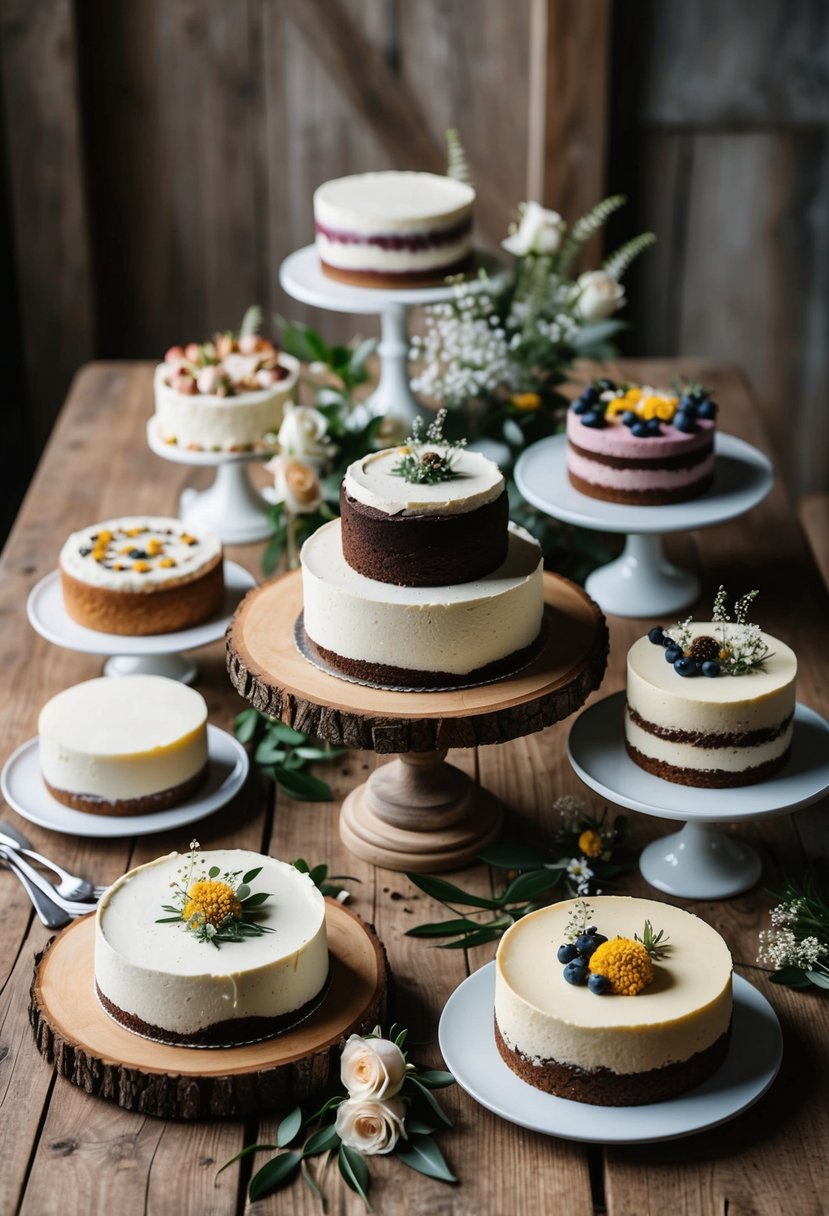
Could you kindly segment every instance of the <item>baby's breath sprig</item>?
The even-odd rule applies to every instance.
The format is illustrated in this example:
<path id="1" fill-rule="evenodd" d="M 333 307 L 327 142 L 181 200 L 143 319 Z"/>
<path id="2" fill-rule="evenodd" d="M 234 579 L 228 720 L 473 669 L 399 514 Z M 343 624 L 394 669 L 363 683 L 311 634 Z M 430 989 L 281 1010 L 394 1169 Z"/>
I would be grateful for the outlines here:
<path id="1" fill-rule="evenodd" d="M 565 942 L 573 944 L 580 935 L 585 933 L 588 925 L 594 917 L 594 910 L 585 900 L 577 898 L 569 915 L 563 934 Z"/>
<path id="2" fill-rule="evenodd" d="M 650 920 L 646 920 L 644 926 L 642 935 L 634 934 L 634 940 L 642 944 L 650 957 L 655 960 L 662 959 L 671 949 L 670 940 L 661 929 L 655 933 Z"/>
<path id="3" fill-rule="evenodd" d="M 199 842 L 191 840 L 189 856 L 170 883 L 174 903 L 163 905 L 161 909 L 174 915 L 156 919 L 156 923 L 183 925 L 199 942 L 208 942 L 217 948 L 223 943 L 235 942 L 276 931 L 271 927 L 257 922 L 256 917 L 260 908 L 270 897 L 270 893 L 262 892 L 251 893 L 250 885 L 261 872 L 261 866 L 247 871 L 222 871 L 215 865 L 197 875 Z"/>
<path id="4" fill-rule="evenodd" d="M 733 621 L 728 608 L 728 593 L 721 584 L 715 596 L 712 614 L 716 637 L 712 639 L 696 639 L 697 645 L 702 640 L 718 645 L 716 660 L 720 670 L 724 675 L 738 676 L 747 674 L 762 666 L 772 656 L 772 652 L 764 641 L 759 626 L 749 622 L 748 615 L 751 605 L 759 593 L 757 589 L 750 590 L 734 602 Z M 663 632 L 680 647 L 686 656 L 694 657 L 693 618 L 689 617 Z"/>
<path id="5" fill-rule="evenodd" d="M 466 445 L 466 440 L 448 441 L 443 434 L 443 428 L 447 413 L 447 409 L 440 409 L 423 434 L 424 423 L 420 416 L 414 420 L 412 431 L 401 451 L 402 457 L 392 468 L 391 472 L 412 484 L 436 484 L 456 478 L 460 475 L 455 466 L 458 454 Z"/>

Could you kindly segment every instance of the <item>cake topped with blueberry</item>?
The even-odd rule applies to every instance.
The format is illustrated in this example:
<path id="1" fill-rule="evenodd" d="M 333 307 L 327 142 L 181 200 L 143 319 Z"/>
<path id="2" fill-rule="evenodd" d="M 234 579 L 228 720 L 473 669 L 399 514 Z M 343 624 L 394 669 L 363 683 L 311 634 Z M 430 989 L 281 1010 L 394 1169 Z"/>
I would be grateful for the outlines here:
<path id="1" fill-rule="evenodd" d="M 570 483 L 582 493 L 594 498 L 635 505 L 659 505 L 690 500 L 710 488 L 714 471 L 714 435 L 718 408 L 709 390 L 702 385 L 687 383 L 677 390 L 639 384 L 619 383 L 604 377 L 588 384 L 567 411 L 567 466 Z"/>

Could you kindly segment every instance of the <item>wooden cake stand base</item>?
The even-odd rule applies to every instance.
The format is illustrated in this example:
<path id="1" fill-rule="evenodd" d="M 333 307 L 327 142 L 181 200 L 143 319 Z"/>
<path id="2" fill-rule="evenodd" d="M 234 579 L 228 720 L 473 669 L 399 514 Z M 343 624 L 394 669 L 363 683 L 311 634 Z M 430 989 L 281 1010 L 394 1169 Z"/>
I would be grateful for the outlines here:
<path id="1" fill-rule="evenodd" d="M 572 714 L 601 683 L 607 661 L 608 635 L 603 613 L 583 590 L 560 576 L 544 574 L 544 592 L 549 628 L 541 651 L 527 667 L 494 683 L 450 691 L 407 692 L 383 690 L 342 680 L 313 666 L 297 651 L 293 630 L 302 606 L 301 573 L 295 570 L 249 592 L 236 614 L 227 635 L 228 671 L 236 690 L 262 712 L 327 741 L 381 753 L 401 753 L 397 760 L 375 771 L 343 804 L 340 825 L 342 840 L 353 853 L 384 868 L 422 872 L 453 869 L 472 862 L 481 848 L 498 834 L 502 811 L 493 797 L 444 759 L 447 749 L 503 742 L 538 731 Z"/>
<path id="2" fill-rule="evenodd" d="M 366 1033 L 384 1021 L 388 971 L 384 948 L 371 927 L 335 901 L 327 900 L 326 922 L 331 966 L 330 988 L 320 1007 L 304 1022 L 279 1037 L 240 1047 L 198 1049 L 157 1043 L 135 1035 L 111 1019 L 100 1006 L 94 991 L 94 915 L 70 923 L 36 959 L 30 998 L 30 1018 L 38 1048 L 59 1074 L 90 1094 L 116 1102 L 121 1107 L 164 1118 L 197 1119 L 244 1116 L 285 1109 L 323 1089 L 339 1075 L 339 1052 L 350 1033 Z"/>

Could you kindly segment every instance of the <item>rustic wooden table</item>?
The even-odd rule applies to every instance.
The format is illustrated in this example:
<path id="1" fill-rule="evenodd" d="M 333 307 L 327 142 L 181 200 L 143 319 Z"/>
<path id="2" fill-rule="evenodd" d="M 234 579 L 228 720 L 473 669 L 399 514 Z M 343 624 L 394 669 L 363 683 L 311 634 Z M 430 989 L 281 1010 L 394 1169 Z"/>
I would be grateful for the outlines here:
<path id="1" fill-rule="evenodd" d="M 755 962 L 758 930 L 767 926 L 770 899 L 763 889 L 826 851 L 826 830 L 820 807 L 739 829 L 761 852 L 765 869 L 758 889 L 731 901 L 692 906 L 728 940 L 738 969 L 770 999 L 783 1025 L 785 1053 L 781 1075 L 765 1098 L 737 1121 L 707 1133 L 662 1145 L 609 1149 L 544 1137 L 500 1121 L 454 1087 L 442 1092 L 457 1126 L 441 1136 L 442 1148 L 462 1181 L 454 1189 L 376 1158 L 372 1197 L 380 1213 L 581 1214 L 608 1212 L 611 1216 L 812 1213 L 829 1210 L 825 1145 L 829 1139 L 829 1009 L 826 996 L 780 989 Z M 2 1032 L 0 1036 L 0 1212 L 37 1216 L 101 1213 L 218 1216 L 245 1211 L 248 1162 L 215 1176 L 217 1167 L 252 1140 L 271 1141 L 273 1122 L 178 1124 L 133 1114 L 87 1095 L 56 1076 L 36 1051 L 26 1016 L 33 957 L 49 937 L 13 876 L 2 870 Z M 55 566 L 58 550 L 69 528 L 125 512 L 175 511 L 178 493 L 193 471 L 159 461 L 147 449 L 143 428 L 151 405 L 151 370 L 147 364 L 90 364 L 77 378 L 4 554 L 0 607 L 5 700 L 0 730 L 3 757 L 35 732 L 37 712 L 49 695 L 100 672 L 100 660 L 55 648 L 34 634 L 25 620 L 25 598 L 32 585 Z M 380 759 L 354 751 L 324 772 L 336 791 L 333 804 L 301 804 L 252 782 L 230 807 L 197 827 L 204 847 L 238 846 L 331 864 L 334 872 L 359 876 L 351 906 L 376 926 L 388 950 L 397 983 L 398 1013 L 417 1039 L 431 1041 L 423 1057 L 438 1063 L 435 1035 L 440 1009 L 456 985 L 493 956 L 492 946 L 464 952 L 434 950 L 404 933 L 420 921 L 440 919 L 443 911 L 396 873 L 376 870 L 346 854 L 336 831 L 340 800 Z M 829 601 L 781 484 L 764 505 L 735 523 L 674 539 L 670 552 L 699 566 L 705 587 L 700 609 L 706 609 L 720 580 L 734 591 L 760 587 L 758 614 L 765 628 L 794 645 L 800 657 L 799 698 L 823 713 L 829 712 L 826 648 Z M 449 754 L 504 801 L 509 838 L 539 839 L 551 830 L 550 806 L 561 793 L 583 792 L 566 759 L 567 722 L 513 743 Z M 98 882 L 110 882 L 130 867 L 188 843 L 181 833 L 112 842 L 60 837 L 15 820 L 41 848 Z M 665 383 L 680 369 L 716 386 L 725 428 L 768 450 L 768 442 L 743 378 L 735 371 L 686 359 L 682 364 L 630 362 L 623 368 L 628 377 Z M 226 678 L 223 644 L 217 643 L 197 655 L 212 721 L 228 728 L 242 704 Z M 623 687 L 624 655 L 644 623 L 611 618 L 611 662 L 599 697 Z M 319 1211 L 308 1189 L 300 1183 L 247 1209 L 257 1213 Z M 332 1213 L 360 1213 L 362 1205 L 331 1172 L 327 1189 Z M 633 814 L 634 842 L 639 847 L 672 826 Z M 230 554 L 258 574 L 261 548 L 249 545 Z M 481 867 L 463 872 L 462 881 L 487 890 L 488 873 Z M 628 893 L 653 895 L 636 874 L 624 883 Z"/>

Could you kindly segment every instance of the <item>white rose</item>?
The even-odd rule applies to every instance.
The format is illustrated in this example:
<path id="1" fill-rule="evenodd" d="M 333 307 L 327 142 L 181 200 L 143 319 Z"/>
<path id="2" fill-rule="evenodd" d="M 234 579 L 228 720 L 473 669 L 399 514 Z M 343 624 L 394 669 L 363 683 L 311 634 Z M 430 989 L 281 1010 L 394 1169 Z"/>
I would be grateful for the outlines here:
<path id="1" fill-rule="evenodd" d="M 517 230 L 502 242 L 503 247 L 516 256 L 523 256 L 529 254 L 554 254 L 559 248 L 563 238 L 564 222 L 559 213 L 543 208 L 539 203 L 530 201 L 524 204 Z"/>
<path id="2" fill-rule="evenodd" d="M 388 1154 L 394 1149 L 400 1137 L 406 1135 L 404 1126 L 405 1104 L 402 1099 L 394 1098 L 384 1102 L 376 1099 L 347 1098 L 336 1110 L 335 1128 L 343 1144 L 365 1155 Z"/>
<path id="3" fill-rule="evenodd" d="M 321 412 L 311 407 L 288 404 L 278 434 L 278 441 L 283 452 L 311 463 L 318 468 L 329 458 L 332 450 L 331 442 L 327 437 L 327 420 Z"/>
<path id="4" fill-rule="evenodd" d="M 405 1058 L 400 1048 L 390 1040 L 382 1038 L 367 1039 L 352 1034 L 346 1043 L 341 1056 L 341 1079 L 351 1098 L 389 1098 L 397 1094 L 403 1085 L 406 1073 Z"/>
<path id="5" fill-rule="evenodd" d="M 598 270 L 582 274 L 576 282 L 580 292 L 576 306 L 577 312 L 584 320 L 595 321 L 609 317 L 624 304 L 625 291 L 616 278 L 605 271 Z"/>
<path id="6" fill-rule="evenodd" d="M 303 461 L 280 455 L 272 459 L 265 467 L 274 476 L 274 486 L 277 501 L 284 503 L 287 510 L 293 515 L 310 514 L 317 510 L 322 502 L 322 492 L 320 482 L 315 469 Z"/>

